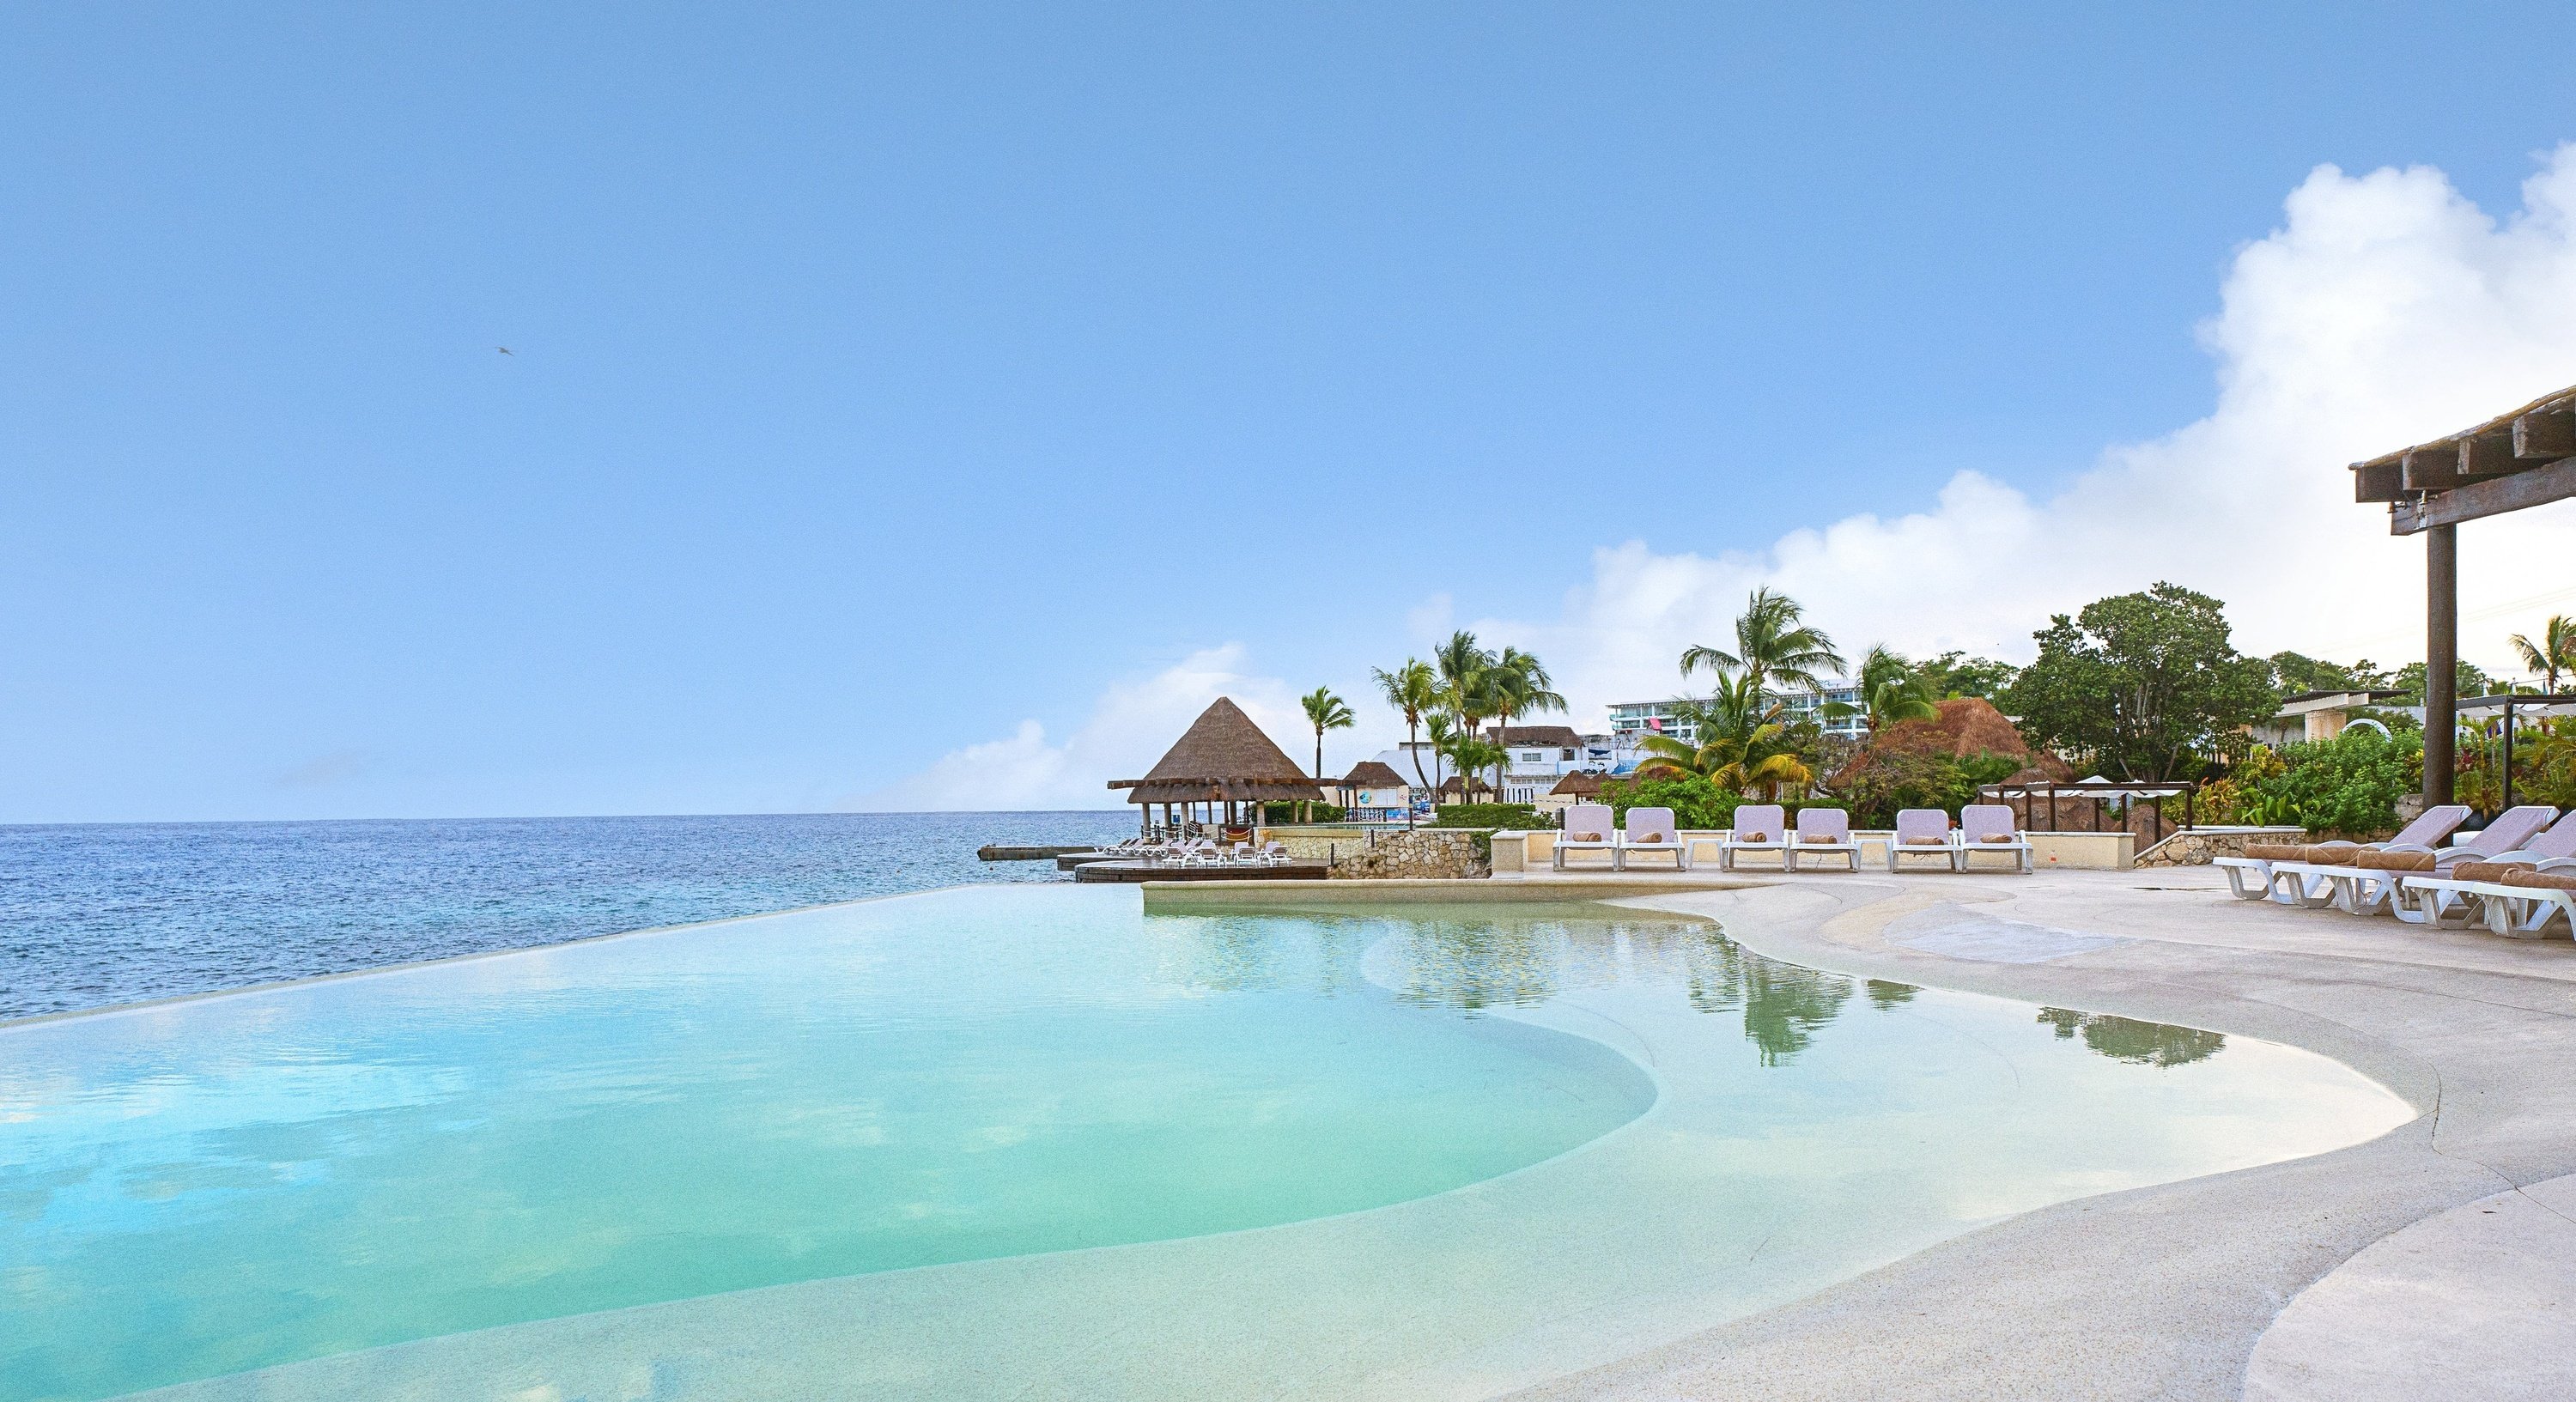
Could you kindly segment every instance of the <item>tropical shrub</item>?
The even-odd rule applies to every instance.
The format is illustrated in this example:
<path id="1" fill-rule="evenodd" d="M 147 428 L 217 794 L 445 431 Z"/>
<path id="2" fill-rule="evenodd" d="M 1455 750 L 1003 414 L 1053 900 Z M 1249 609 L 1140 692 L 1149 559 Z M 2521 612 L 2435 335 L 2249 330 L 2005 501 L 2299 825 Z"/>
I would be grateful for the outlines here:
<path id="1" fill-rule="evenodd" d="M 1944 754 L 1880 750 L 1872 752 L 1838 780 L 1833 797 L 1850 809 L 1854 828 L 1892 829 L 1898 811 L 1909 808 L 1936 808 L 1955 814 L 1961 806 L 1976 802 L 1979 786 L 2003 781 L 2024 767 L 2025 761 L 2017 757 L 1980 753 L 1958 758 Z"/>
<path id="2" fill-rule="evenodd" d="M 1342 821 L 1346 816 L 1346 809 L 1329 803 L 1311 802 L 1304 805 L 1309 817 L 1302 820 L 1298 817 L 1299 804 L 1293 801 L 1271 801 L 1263 804 L 1263 823 L 1268 824 L 1289 824 L 1301 821 L 1324 823 Z"/>
<path id="3" fill-rule="evenodd" d="M 1634 807 L 1666 807 L 1673 810 L 1677 827 L 1686 830 L 1717 830 L 1730 828 L 1736 807 L 1750 800 L 1699 775 L 1681 775 L 1653 778 L 1614 780 L 1604 785 L 1602 800 L 1612 808 L 1615 820 L 1624 824 L 1627 812 Z"/>
<path id="4" fill-rule="evenodd" d="M 1467 804 L 1454 803 L 1440 805 L 1431 826 L 1441 828 L 1466 828 L 1528 831 L 1552 829 L 1557 825 L 1553 817 L 1528 804 L 1490 803 Z"/>
<path id="5" fill-rule="evenodd" d="M 2388 832 L 2398 825 L 2396 803 L 2419 786 L 2421 769 L 2421 734 L 2385 738 L 2372 729 L 2348 729 L 2329 741 L 2288 743 L 2276 752 L 2282 771 L 2257 783 L 2253 808 L 2267 818 L 2294 812 L 2296 822 L 2312 831 L 2357 834 Z"/>

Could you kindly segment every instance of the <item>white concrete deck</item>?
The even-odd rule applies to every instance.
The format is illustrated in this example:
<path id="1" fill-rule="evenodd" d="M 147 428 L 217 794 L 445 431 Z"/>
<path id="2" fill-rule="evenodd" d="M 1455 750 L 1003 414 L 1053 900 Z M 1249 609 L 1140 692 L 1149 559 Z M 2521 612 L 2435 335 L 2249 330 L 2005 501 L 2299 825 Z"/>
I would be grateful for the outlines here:
<path id="1" fill-rule="evenodd" d="M 2185 868 L 2004 877 L 1821 875 L 1778 880 L 1769 889 L 1656 896 L 1635 903 L 1717 916 L 1735 939 L 1774 957 L 1855 974 L 2014 996 L 2279 1040 L 2324 1052 L 2375 1076 L 2423 1109 L 2423 1118 L 2369 1143 L 2314 1158 L 2061 1204 L 1946 1242 L 1810 1297 L 1519 1395 L 1530 1398 L 2159 1398 L 2360 1399 L 2576 1397 L 2576 1094 L 2576 947 L 2563 938 L 2536 943 L 2231 900 L 2216 872 Z"/>

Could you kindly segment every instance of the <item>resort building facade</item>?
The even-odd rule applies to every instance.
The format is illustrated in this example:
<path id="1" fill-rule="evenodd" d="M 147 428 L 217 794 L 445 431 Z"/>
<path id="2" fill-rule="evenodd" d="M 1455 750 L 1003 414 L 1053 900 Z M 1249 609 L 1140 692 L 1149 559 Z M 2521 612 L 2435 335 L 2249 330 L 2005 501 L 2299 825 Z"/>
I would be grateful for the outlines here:
<path id="1" fill-rule="evenodd" d="M 1815 720 L 1826 734 L 1857 739 L 1866 736 L 1866 723 L 1857 712 L 1862 697 L 1858 680 L 1833 677 L 1818 688 L 1781 692 L 1780 701 L 1793 718 Z M 1610 712 L 1613 739 L 1630 749 L 1645 735 L 1662 735 L 1696 744 L 1695 728 L 1676 714 L 1674 699 L 1612 704 Z M 1826 703 L 1840 703 L 1854 708 L 1856 713 L 1832 718 L 1819 713 Z"/>

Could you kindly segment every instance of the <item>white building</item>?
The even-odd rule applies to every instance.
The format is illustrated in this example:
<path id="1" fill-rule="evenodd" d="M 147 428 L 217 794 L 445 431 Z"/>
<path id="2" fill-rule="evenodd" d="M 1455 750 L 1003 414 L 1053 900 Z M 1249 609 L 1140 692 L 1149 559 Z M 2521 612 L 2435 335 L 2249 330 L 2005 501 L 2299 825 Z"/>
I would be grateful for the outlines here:
<path id="1" fill-rule="evenodd" d="M 1855 679 L 1828 678 L 1819 689 L 1781 693 L 1781 705 L 1794 718 L 1813 719 L 1829 735 L 1859 738 L 1866 736 L 1866 720 L 1857 713 L 1861 700 L 1860 685 Z M 1675 715 L 1673 700 L 1614 703 L 1610 708 L 1613 739 L 1631 749 L 1643 735 L 1658 734 L 1696 744 L 1695 728 Z M 1855 714 L 1830 719 L 1817 713 L 1828 702 L 1839 702 L 1854 708 Z"/>

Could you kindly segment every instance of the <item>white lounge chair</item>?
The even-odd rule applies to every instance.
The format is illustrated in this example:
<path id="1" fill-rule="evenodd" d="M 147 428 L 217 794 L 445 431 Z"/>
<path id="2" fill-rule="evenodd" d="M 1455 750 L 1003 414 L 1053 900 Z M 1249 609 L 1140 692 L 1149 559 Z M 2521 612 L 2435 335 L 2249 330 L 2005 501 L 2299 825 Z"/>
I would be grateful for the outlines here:
<path id="1" fill-rule="evenodd" d="M 2391 912 L 2403 921 L 2459 929 L 2485 916 L 2499 933 L 2516 932 L 2496 925 L 2485 908 L 2513 870 L 2556 869 L 2545 864 L 2576 858 L 2576 813 L 2570 813 L 2514 850 L 2483 859 L 2456 857 L 2444 864 L 2438 854 L 2432 872 L 2409 872 L 2400 876 L 2392 895 Z M 2511 900 L 2500 894 L 2493 899 Z"/>
<path id="2" fill-rule="evenodd" d="M 1937 859 L 1949 870 L 1958 870 L 1958 847 L 1953 838 L 1951 818 L 1943 809 L 1906 809 L 1898 813 L 1893 836 L 1887 848 L 1890 873 L 1900 871 L 1900 858 Z"/>
<path id="3" fill-rule="evenodd" d="M 1787 868 L 1788 838 L 1785 811 L 1780 805 L 1741 805 L 1735 811 L 1730 829 L 1720 844 L 1720 870 L 1733 871 L 1739 852 L 1776 852 L 1782 855 L 1783 869 Z"/>
<path id="4" fill-rule="evenodd" d="M 1848 859 L 1850 871 L 1858 872 L 1861 846 L 1850 836 L 1847 810 L 1833 807 L 1803 807 L 1796 816 L 1796 836 L 1784 855 L 1784 863 L 1789 871 L 1798 871 L 1800 859 L 1839 856 Z"/>
<path id="5" fill-rule="evenodd" d="M 1614 854 L 1614 868 L 1624 870 L 1630 858 L 1640 855 L 1672 857 L 1675 871 L 1689 870 L 1689 856 L 1686 844 L 1681 843 L 1671 808 L 1642 806 L 1629 808 L 1624 829 L 1617 834 L 1618 846 Z"/>
<path id="6" fill-rule="evenodd" d="M 2016 828 L 2014 810 L 2008 805 L 1969 805 L 1962 808 L 1960 818 L 1958 864 L 1961 871 L 1974 871 L 1973 857 L 1982 854 L 2008 855 L 2015 858 L 2019 873 L 2029 874 L 2034 870 L 2035 852 L 2026 834 Z"/>
<path id="7" fill-rule="evenodd" d="M 2283 904 L 2310 906 L 2326 905 L 2332 891 L 2331 882 L 2310 872 L 2350 867 L 2361 851 L 2401 845 L 2437 848 L 2472 814 L 2469 806 L 2453 804 L 2432 806 L 2384 843 L 2248 844 L 2246 856 L 2213 858 L 2213 864 L 2227 874 L 2232 894 L 2241 899 L 2270 899 Z"/>
<path id="8" fill-rule="evenodd" d="M 2496 932 L 2521 938 L 2541 938 L 2552 921 L 2565 918 L 2572 934 L 2576 934 L 2576 858 L 2559 858 L 2542 861 L 2532 868 L 2508 871 L 2499 881 L 2477 888 L 2490 928 Z"/>
<path id="9" fill-rule="evenodd" d="M 2522 805 L 2504 812 L 2466 842 L 2443 848 L 2395 844 L 2360 853 L 2352 867 L 2311 871 L 2333 887 L 2330 903 L 2352 914 L 2367 916 L 2385 909 L 2395 914 L 2400 879 L 2411 872 L 2441 875 L 2462 861 L 2490 861 L 2504 853 L 2517 850 L 2551 824 L 2558 810 L 2550 805 Z"/>
<path id="10" fill-rule="evenodd" d="M 1554 871 L 1566 871 L 1568 853 L 1596 851 L 1607 855 L 1612 870 L 1619 869 L 1616 828 L 1610 806 L 1596 804 L 1575 804 L 1566 809 L 1563 827 L 1555 843 L 1552 858 Z"/>

